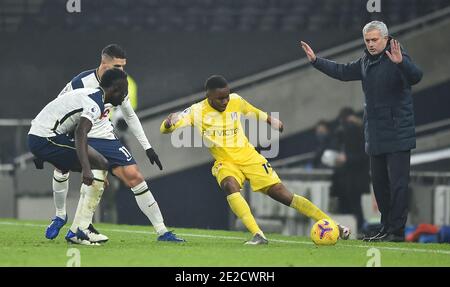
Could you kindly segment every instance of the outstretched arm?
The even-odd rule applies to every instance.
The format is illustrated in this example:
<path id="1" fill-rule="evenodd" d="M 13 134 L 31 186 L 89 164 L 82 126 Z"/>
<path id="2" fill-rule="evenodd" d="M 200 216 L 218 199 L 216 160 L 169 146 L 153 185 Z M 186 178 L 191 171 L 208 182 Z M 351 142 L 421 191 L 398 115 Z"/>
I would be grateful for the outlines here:
<path id="1" fill-rule="evenodd" d="M 254 117 L 260 120 L 265 121 L 273 128 L 278 131 L 282 132 L 284 127 L 282 122 L 278 119 L 269 115 L 255 107 L 248 102 L 242 98 L 241 97 L 242 105 L 242 112 L 245 116 L 250 117 Z"/>
<path id="2" fill-rule="evenodd" d="M 192 124 L 191 115 L 191 108 L 189 108 L 180 113 L 173 113 L 169 114 L 167 118 L 163 121 L 160 127 L 160 132 L 164 134 L 170 133 L 179 128 L 190 125 Z"/>
<path id="3" fill-rule="evenodd" d="M 302 41 L 301 40 L 300 44 L 302 48 L 306 54 L 310 62 L 312 63 L 316 61 L 316 56 L 314 52 L 311 48 L 306 42 Z"/>
<path id="4" fill-rule="evenodd" d="M 315 68 L 329 76 L 336 79 L 343 81 L 361 80 L 362 79 L 360 59 L 356 61 L 345 64 L 339 64 L 333 61 L 328 60 L 323 58 L 317 57 L 311 47 L 305 42 L 301 41 L 300 44 L 302 48 L 306 54 L 309 60 Z"/>
<path id="5" fill-rule="evenodd" d="M 283 132 L 284 128 L 284 124 L 278 119 L 274 117 L 268 115 L 267 122 L 270 126 L 276 130 L 278 130 L 280 133 Z"/>
<path id="6" fill-rule="evenodd" d="M 122 110 L 123 117 L 132 133 L 137 139 L 143 148 L 145 150 L 146 150 L 152 147 L 151 146 L 144 131 L 141 123 L 139 119 L 131 105 L 130 101 L 128 97 L 127 96 L 120 106 L 121 112 Z"/>
<path id="7" fill-rule="evenodd" d="M 128 97 L 127 97 L 120 106 L 126 122 L 128 126 L 134 135 L 138 140 L 143 148 L 146 152 L 146 154 L 150 161 L 152 165 L 156 163 L 160 170 L 164 169 L 163 168 L 158 156 L 150 144 L 144 131 L 141 123 L 139 119 L 131 105 L 130 101 Z"/>

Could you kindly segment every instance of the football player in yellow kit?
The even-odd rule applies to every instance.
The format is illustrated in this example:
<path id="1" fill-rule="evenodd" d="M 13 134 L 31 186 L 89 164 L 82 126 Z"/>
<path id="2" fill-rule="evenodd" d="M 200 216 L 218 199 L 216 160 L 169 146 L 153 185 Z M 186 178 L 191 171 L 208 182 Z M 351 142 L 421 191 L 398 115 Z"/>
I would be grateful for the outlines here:
<path id="1" fill-rule="evenodd" d="M 255 220 L 248 204 L 240 192 L 245 180 L 249 180 L 253 191 L 262 192 L 281 203 L 296 209 L 300 213 L 316 221 L 331 218 L 304 197 L 292 193 L 288 191 L 268 162 L 266 158 L 259 154 L 245 136 L 240 119 L 241 115 L 267 122 L 273 128 L 282 132 L 284 126 L 281 121 L 254 107 L 236 93 L 230 93 L 230 89 L 225 78 L 218 75 L 213 75 L 207 79 L 205 84 L 206 94 L 206 99 L 194 104 L 182 112 L 171 114 L 162 122 L 160 129 L 161 133 L 172 133 L 175 129 L 187 126 L 193 126 L 199 130 L 215 161 L 212 172 L 221 188 L 227 195 L 227 200 L 233 213 L 240 219 L 252 234 L 253 238 L 245 243 L 255 245 L 268 243 L 267 239 Z M 341 239 L 348 239 L 351 230 L 339 224 Z"/>

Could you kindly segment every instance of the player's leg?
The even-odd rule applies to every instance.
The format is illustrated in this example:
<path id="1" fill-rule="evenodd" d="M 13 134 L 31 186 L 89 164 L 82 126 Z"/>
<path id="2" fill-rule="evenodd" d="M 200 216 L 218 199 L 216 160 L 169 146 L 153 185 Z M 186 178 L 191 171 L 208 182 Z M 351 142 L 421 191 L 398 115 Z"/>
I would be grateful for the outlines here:
<path id="1" fill-rule="evenodd" d="M 92 225 L 92 221 L 94 213 L 99 203 L 105 187 L 106 178 L 107 176 L 108 162 L 106 158 L 91 146 L 88 146 L 88 156 L 94 176 L 94 182 L 89 186 L 82 183 L 80 190 L 80 197 L 72 224 L 65 238 L 69 242 L 88 245 L 102 243 L 108 241 L 108 237 L 98 232 Z M 79 169 L 76 165 L 73 169 Z"/>
<path id="2" fill-rule="evenodd" d="M 53 174 L 52 186 L 53 190 L 54 203 L 56 211 L 56 216 L 62 218 L 66 218 L 66 200 L 69 184 L 69 172 L 64 173 L 60 170 L 55 168 Z"/>
<path id="3" fill-rule="evenodd" d="M 220 184 L 221 188 L 227 195 L 227 201 L 232 211 L 243 223 L 246 228 L 252 233 L 253 237 L 252 239 L 246 242 L 246 244 L 254 245 L 261 244 L 267 244 L 268 242 L 263 232 L 258 225 L 255 219 L 247 202 L 241 194 L 240 191 L 241 187 L 237 180 L 232 176 L 228 176 L 223 179 Z"/>
<path id="4" fill-rule="evenodd" d="M 316 221 L 323 219 L 332 219 L 319 208 L 307 199 L 303 197 L 288 191 L 286 187 L 280 182 L 269 187 L 263 191 L 273 199 L 287 206 L 291 207 L 295 209 L 300 213 Z M 340 233 L 340 237 L 343 239 L 348 239 L 350 235 L 350 231 L 349 228 L 337 223 Z"/>
<path id="5" fill-rule="evenodd" d="M 61 137 L 61 141 L 65 141 L 65 144 L 60 145 L 52 140 L 47 138 L 29 134 L 27 137 L 28 145 L 29 149 L 36 158 L 35 160 L 36 168 L 41 169 L 43 168 L 43 162 L 46 161 L 59 166 L 59 162 L 54 162 L 54 159 L 64 158 L 66 160 L 67 155 L 73 154 L 73 145 L 67 137 L 65 138 Z M 67 220 L 65 205 L 66 197 L 68 186 L 68 173 L 62 173 L 59 169 L 55 169 L 53 178 L 54 202 L 56 210 L 56 216 L 52 220 L 50 224 L 46 229 L 45 233 L 45 237 L 49 239 L 53 239 L 57 237 L 61 228 L 64 226 Z M 71 159 L 74 160 L 76 156 Z"/>
<path id="6" fill-rule="evenodd" d="M 212 174 L 216 179 L 220 187 L 227 194 L 227 201 L 232 211 L 242 222 L 247 229 L 252 233 L 253 237 L 251 240 L 246 242 L 246 244 L 267 244 L 268 242 L 259 226 L 258 225 L 254 217 L 248 204 L 241 194 L 240 191 L 245 180 L 245 176 L 237 165 L 229 162 L 219 162 L 217 161 L 212 168 Z"/>
<path id="7" fill-rule="evenodd" d="M 266 192 L 271 198 L 287 206 L 291 207 L 295 209 L 300 213 L 316 221 L 323 219 L 329 219 L 331 218 L 320 209 L 306 198 L 290 192 L 287 189 L 282 183 L 278 183 L 269 187 Z"/>
<path id="8" fill-rule="evenodd" d="M 287 190 L 276 173 L 268 162 L 246 166 L 242 168 L 245 175 L 249 180 L 253 191 L 261 191 L 280 203 L 295 209 L 300 213 L 316 221 L 323 219 L 329 219 L 329 216 L 327 215 L 310 201 L 303 197 L 292 193 Z M 340 235 L 342 239 L 348 239 L 350 232 L 348 228 L 337 223 L 340 231 Z"/>
<path id="9" fill-rule="evenodd" d="M 150 190 L 141 172 L 136 164 L 121 166 L 114 167 L 112 172 L 116 176 L 132 190 L 134 194 L 136 202 L 141 210 L 148 218 L 159 236 L 157 241 L 183 242 L 186 240 L 176 237 L 175 234 L 168 230 L 164 223 L 164 220 L 158 204 Z"/>
<path id="10" fill-rule="evenodd" d="M 57 169 L 62 171 L 61 174 L 66 174 L 68 170 L 79 171 L 81 170 L 73 140 L 66 135 L 60 135 L 50 138 L 44 138 L 30 135 L 28 139 L 30 148 L 34 155 L 43 161 L 51 162 Z M 88 158 L 93 169 L 107 169 L 108 165 L 108 161 L 100 154 L 90 147 L 88 147 Z M 60 230 L 67 220 L 65 217 L 63 222 L 63 220 L 53 220 L 49 227 L 52 230 L 46 230 L 46 237 L 52 239 L 56 237 Z M 54 177 L 57 179 L 63 179 L 63 177 Z"/>
<path id="11" fill-rule="evenodd" d="M 52 239 L 56 238 L 59 234 L 60 229 L 65 225 L 67 221 L 66 206 L 66 199 L 68 190 L 69 182 L 69 172 L 63 173 L 60 169 L 55 168 L 54 170 L 52 183 L 54 204 L 56 210 L 56 214 L 51 223 L 47 228 L 44 236 L 48 239 Z"/>

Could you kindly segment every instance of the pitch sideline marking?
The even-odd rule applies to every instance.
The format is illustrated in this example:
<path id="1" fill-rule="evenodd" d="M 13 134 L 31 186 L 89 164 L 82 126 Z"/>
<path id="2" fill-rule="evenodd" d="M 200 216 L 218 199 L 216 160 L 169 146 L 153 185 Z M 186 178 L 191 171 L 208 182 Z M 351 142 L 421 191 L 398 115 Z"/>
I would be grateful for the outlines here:
<path id="1" fill-rule="evenodd" d="M 340 247 L 351 247 L 366 248 L 375 247 L 381 250 L 401 251 L 406 252 L 415 252 L 430 253 L 445 254 L 450 255 L 450 250 L 432 249 L 409 248 L 395 247 L 384 246 L 370 245 L 356 245 L 340 244 L 339 248 Z M 205 238 L 219 239 L 234 240 L 246 240 L 246 238 L 233 236 L 225 236 L 207 235 L 195 234 L 183 233 L 179 233 L 180 236 L 196 237 Z M 112 229 L 101 229 L 106 231 L 123 233 L 146 234 L 156 234 L 155 232 L 149 231 L 128 230 Z M 26 226 L 33 227 L 47 227 L 47 225 L 34 224 L 26 223 L 4 222 L 0 222 L 0 225 Z M 288 240 L 272 239 L 269 241 L 273 242 L 295 244 L 314 245 L 310 242 L 294 241 Z"/>

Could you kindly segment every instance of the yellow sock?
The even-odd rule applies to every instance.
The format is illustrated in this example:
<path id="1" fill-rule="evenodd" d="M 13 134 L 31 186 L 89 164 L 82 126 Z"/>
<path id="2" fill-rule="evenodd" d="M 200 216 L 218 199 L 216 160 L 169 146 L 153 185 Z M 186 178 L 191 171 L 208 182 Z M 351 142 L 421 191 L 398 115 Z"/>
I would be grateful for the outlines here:
<path id="1" fill-rule="evenodd" d="M 239 192 L 237 192 L 227 196 L 227 200 L 233 212 L 243 223 L 250 232 L 254 235 L 259 232 L 263 237 L 264 235 L 255 220 L 252 214 L 249 206 L 246 201 Z"/>
<path id="2" fill-rule="evenodd" d="M 329 219 L 331 218 L 306 198 L 294 194 L 294 197 L 290 206 L 290 207 L 294 208 L 300 213 L 306 216 L 315 220 L 316 221 L 323 219 Z"/>

